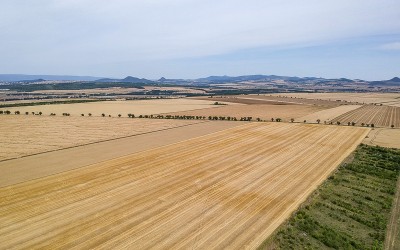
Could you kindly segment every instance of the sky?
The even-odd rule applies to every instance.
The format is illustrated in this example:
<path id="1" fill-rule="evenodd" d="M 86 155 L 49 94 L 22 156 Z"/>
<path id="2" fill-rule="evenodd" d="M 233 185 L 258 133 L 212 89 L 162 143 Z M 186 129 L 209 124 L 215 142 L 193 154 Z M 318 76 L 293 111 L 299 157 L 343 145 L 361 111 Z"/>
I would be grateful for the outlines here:
<path id="1" fill-rule="evenodd" d="M 152 79 L 165 78 L 195 78 L 213 75 L 228 75 L 233 76 L 253 74 L 296 76 L 312 76 L 330 78 L 346 77 L 351 79 L 380 80 L 400 76 L 400 0 L 394 0 L 230 0 L 14 0 L 0 0 L 0 73 L 71 75 L 85 75 L 122 78 L 128 75 Z"/>

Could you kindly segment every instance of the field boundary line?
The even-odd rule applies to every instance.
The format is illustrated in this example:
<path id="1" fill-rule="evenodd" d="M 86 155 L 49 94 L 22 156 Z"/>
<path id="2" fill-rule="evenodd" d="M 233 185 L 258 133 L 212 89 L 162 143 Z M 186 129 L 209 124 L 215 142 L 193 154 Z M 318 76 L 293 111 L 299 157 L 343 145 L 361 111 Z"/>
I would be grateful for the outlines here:
<path id="1" fill-rule="evenodd" d="M 178 126 L 167 128 L 144 132 L 137 134 L 129 135 L 115 138 L 107 139 L 99 141 L 82 144 L 80 145 L 70 146 L 62 148 L 51 150 L 41 152 L 22 156 L 20 157 L 15 157 L 7 159 L 1 160 L 0 159 L 0 163 L 12 160 L 19 159 L 36 155 L 64 150 L 67 149 L 75 148 L 94 144 L 111 141 L 127 138 L 133 137 L 141 135 L 150 134 L 155 132 L 159 132 L 178 128 L 199 124 L 205 123 L 210 121 L 206 120 L 208 121 L 202 121 Z"/>

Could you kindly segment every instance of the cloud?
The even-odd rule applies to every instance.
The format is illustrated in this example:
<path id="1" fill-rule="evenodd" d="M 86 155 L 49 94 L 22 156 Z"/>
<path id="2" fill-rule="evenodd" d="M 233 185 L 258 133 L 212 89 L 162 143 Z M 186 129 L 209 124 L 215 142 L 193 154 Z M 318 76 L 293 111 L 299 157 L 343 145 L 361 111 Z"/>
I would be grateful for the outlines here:
<path id="1" fill-rule="evenodd" d="M 381 45 L 380 48 L 380 49 L 385 50 L 400 50 L 400 42 L 392 42 L 394 43 L 389 43 Z"/>
<path id="2" fill-rule="evenodd" d="M 70 0 L 66 1 L 52 0 L 1 0 L 0 5 L 0 51 L 1 56 L 0 69 L 10 69 L 17 66 L 28 68 L 49 68 L 59 66 L 59 70 L 68 68 L 77 70 L 96 64 L 117 64 L 123 62 L 169 60 L 227 54 L 237 51 L 260 47 L 281 48 L 316 45 L 365 36 L 375 36 L 399 33 L 400 27 L 400 0 L 327 0 L 323 1 L 317 0 L 250 0 L 246 1 L 236 0 L 113 0 Z"/>

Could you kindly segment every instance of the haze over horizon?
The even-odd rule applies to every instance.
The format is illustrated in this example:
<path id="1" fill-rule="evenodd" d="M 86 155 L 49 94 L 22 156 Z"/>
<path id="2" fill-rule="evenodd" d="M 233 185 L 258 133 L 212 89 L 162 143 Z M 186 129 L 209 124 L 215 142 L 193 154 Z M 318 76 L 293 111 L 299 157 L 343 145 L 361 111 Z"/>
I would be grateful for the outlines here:
<path id="1" fill-rule="evenodd" d="M 300 2 L 294 0 L 282 1 L 271 1 L 251 0 L 244 2 L 236 0 L 211 1 L 207 0 L 165 0 L 137 1 L 75 0 L 67 1 L 45 0 L 32 1 L 20 0 L 5 0 L 0 2 L 0 51 L 1 55 L 0 68 L 2 74 L 84 75 L 122 78 L 128 75 L 153 79 L 162 77 L 191 79 L 213 75 L 230 75 L 234 76 L 256 74 L 334 78 L 344 77 L 353 79 L 380 80 L 400 76 L 400 0 L 383 0 L 326 1 L 308 0 Z"/>

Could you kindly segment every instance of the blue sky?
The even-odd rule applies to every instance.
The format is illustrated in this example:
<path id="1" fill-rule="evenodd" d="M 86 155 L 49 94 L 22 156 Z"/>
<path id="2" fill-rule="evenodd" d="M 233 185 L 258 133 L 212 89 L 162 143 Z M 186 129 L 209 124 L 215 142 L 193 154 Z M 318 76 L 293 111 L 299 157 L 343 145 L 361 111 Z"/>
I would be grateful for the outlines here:
<path id="1" fill-rule="evenodd" d="M 400 75 L 400 1 L 396 0 L 256 0 L 145 0 L 110 0 L 1 0 L 0 7 L 0 73 L 53 74 L 89 75 L 111 77 L 123 77 L 127 75 L 156 79 L 162 76 L 169 78 L 192 78 L 216 75 L 268 74 L 295 76 L 344 77 L 370 80 L 387 79 Z"/>

